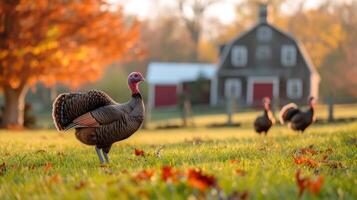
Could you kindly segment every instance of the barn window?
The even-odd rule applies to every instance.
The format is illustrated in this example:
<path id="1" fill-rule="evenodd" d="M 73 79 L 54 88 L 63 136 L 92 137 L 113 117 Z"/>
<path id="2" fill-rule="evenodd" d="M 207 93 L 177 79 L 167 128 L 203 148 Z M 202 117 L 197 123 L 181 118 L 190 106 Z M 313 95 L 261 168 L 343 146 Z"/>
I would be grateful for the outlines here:
<path id="1" fill-rule="evenodd" d="M 247 48 L 245 46 L 237 45 L 239 46 L 234 46 L 232 50 L 232 54 L 231 59 L 233 66 L 240 67 L 244 67 L 247 63 L 247 55 L 248 57 Z"/>
<path id="2" fill-rule="evenodd" d="M 295 46 L 291 45 L 283 45 L 281 51 L 281 61 L 282 65 L 289 67 L 297 65 L 296 64 L 296 50 Z"/>
<path id="3" fill-rule="evenodd" d="M 298 99 L 302 97 L 302 80 L 300 79 L 289 79 L 287 82 L 287 96 L 291 99 Z"/>
<path id="4" fill-rule="evenodd" d="M 270 59 L 271 59 L 271 50 L 270 46 L 266 45 L 261 45 L 257 47 L 256 54 L 256 59 L 259 61 L 266 61 Z"/>
<path id="5" fill-rule="evenodd" d="M 263 42 L 269 42 L 272 38 L 272 31 L 269 27 L 265 26 L 262 26 L 257 29 L 257 34 L 256 36 L 258 41 Z"/>
<path id="6" fill-rule="evenodd" d="M 239 98 L 241 97 L 242 88 L 241 83 L 242 82 L 238 79 L 232 78 L 225 80 L 225 97 L 228 98 L 232 97 Z"/>

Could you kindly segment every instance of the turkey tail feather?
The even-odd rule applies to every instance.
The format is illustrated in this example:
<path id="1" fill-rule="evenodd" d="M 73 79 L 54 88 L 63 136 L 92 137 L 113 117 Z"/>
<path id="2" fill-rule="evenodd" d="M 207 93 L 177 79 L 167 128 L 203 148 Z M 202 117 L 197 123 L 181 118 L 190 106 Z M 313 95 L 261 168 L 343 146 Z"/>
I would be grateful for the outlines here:
<path id="1" fill-rule="evenodd" d="M 299 112 L 299 110 L 296 104 L 292 103 L 285 105 L 281 110 L 279 114 L 279 120 L 281 124 L 285 124 L 283 123 L 290 121 L 293 116 L 297 113 Z"/>
<path id="2" fill-rule="evenodd" d="M 71 128 L 76 127 L 77 124 L 73 122 L 76 118 L 80 116 L 97 108 L 108 105 L 115 104 L 115 101 L 111 99 L 108 95 L 100 91 L 92 90 L 92 91 L 81 93 L 65 93 L 58 96 L 55 100 L 53 104 L 52 116 L 56 127 L 58 131 L 67 130 Z"/>

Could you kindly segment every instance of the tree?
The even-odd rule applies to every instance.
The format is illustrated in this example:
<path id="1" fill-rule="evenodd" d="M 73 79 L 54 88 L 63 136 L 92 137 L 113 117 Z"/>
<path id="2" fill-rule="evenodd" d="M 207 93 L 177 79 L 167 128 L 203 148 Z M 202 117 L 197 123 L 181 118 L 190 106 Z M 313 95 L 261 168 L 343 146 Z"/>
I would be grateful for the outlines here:
<path id="1" fill-rule="evenodd" d="M 200 37 L 202 33 L 202 26 L 204 18 L 205 11 L 212 5 L 220 1 L 218 0 L 178 0 L 179 15 L 180 17 L 183 21 L 187 29 L 191 39 L 194 45 L 194 49 L 192 59 L 196 60 L 196 62 L 199 58 L 199 47 Z"/>
<path id="2" fill-rule="evenodd" d="M 138 24 L 134 19 L 129 25 L 125 20 L 120 8 L 117 12 L 109 12 L 110 6 L 103 0 L 79 0 L 75 1 L 61 0 L 54 1 L 46 0 L 36 0 L 32 1 L 22 0 L 5 0 L 0 2 L 0 87 L 4 92 L 5 105 L 4 116 L 2 125 L 6 127 L 23 127 L 24 98 L 28 88 L 38 82 L 42 82 L 47 86 L 53 85 L 57 82 L 61 82 L 74 88 L 86 82 L 97 80 L 101 75 L 104 68 L 115 60 L 123 59 L 128 51 L 135 47 L 138 36 Z"/>

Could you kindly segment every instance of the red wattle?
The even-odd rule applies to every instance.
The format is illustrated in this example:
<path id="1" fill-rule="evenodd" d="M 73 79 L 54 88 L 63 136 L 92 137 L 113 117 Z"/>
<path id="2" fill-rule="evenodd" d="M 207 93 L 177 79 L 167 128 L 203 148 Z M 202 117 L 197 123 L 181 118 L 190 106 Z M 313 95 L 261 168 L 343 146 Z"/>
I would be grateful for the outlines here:
<path id="1" fill-rule="evenodd" d="M 138 83 L 136 82 L 131 82 L 130 84 L 129 82 L 129 87 L 132 93 L 132 94 L 136 94 L 140 93 L 138 86 Z"/>

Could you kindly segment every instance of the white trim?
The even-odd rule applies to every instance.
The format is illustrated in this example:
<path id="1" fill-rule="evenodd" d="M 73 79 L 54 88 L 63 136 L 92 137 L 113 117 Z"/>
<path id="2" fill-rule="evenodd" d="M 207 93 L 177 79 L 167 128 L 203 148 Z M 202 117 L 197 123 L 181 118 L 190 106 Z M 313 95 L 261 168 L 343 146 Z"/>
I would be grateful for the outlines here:
<path id="1" fill-rule="evenodd" d="M 276 76 L 250 76 L 252 77 L 248 77 L 247 86 L 247 104 L 251 105 L 253 102 L 253 87 L 254 83 L 273 83 L 273 99 L 275 99 L 279 97 L 279 78 Z"/>
<path id="2" fill-rule="evenodd" d="M 273 36 L 273 32 L 271 28 L 270 27 L 266 25 L 263 25 L 258 28 L 257 29 L 256 35 L 257 41 L 262 42 L 269 42 L 271 41 Z"/>
<path id="3" fill-rule="evenodd" d="M 224 96 L 227 98 L 229 98 L 233 96 L 235 99 L 239 99 L 241 97 L 242 93 L 242 84 L 240 79 L 236 78 L 226 78 L 224 82 Z"/>
<path id="4" fill-rule="evenodd" d="M 280 60 L 281 64 L 285 67 L 292 67 L 296 66 L 297 58 L 297 50 L 294 45 L 288 44 L 283 44 L 281 47 L 280 56 Z"/>
<path id="5" fill-rule="evenodd" d="M 246 46 L 242 45 L 235 45 L 232 47 L 231 54 L 231 62 L 234 67 L 245 67 L 247 65 L 248 59 L 248 51 Z"/>
<path id="6" fill-rule="evenodd" d="M 303 81 L 301 79 L 295 78 L 290 78 L 292 79 L 288 79 L 286 85 L 286 89 L 287 97 L 290 99 L 300 99 L 303 95 Z M 293 87 L 296 87 L 297 91 L 293 91 Z"/>

